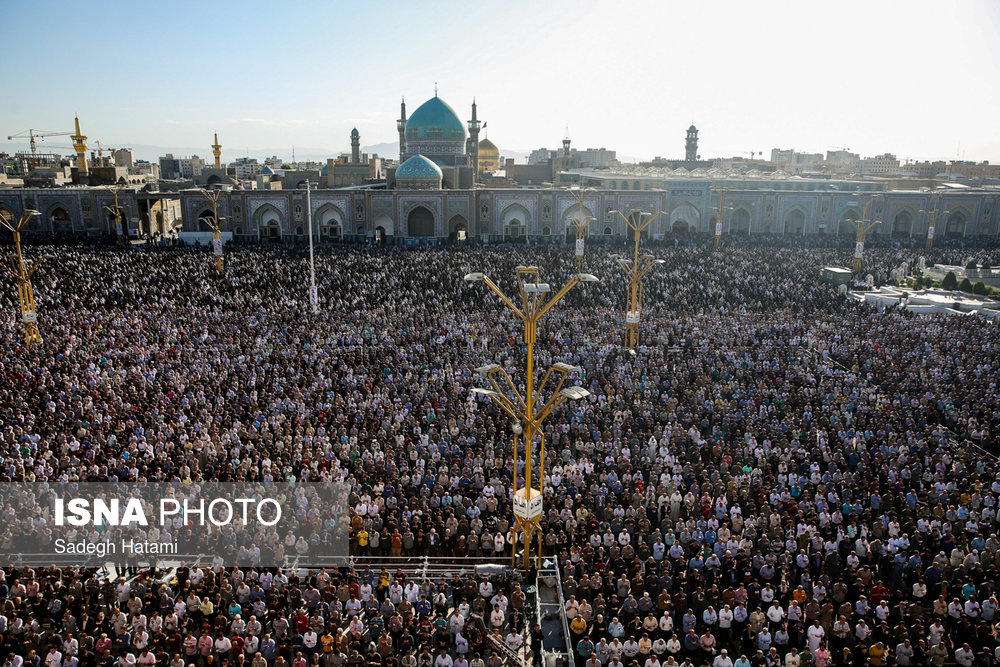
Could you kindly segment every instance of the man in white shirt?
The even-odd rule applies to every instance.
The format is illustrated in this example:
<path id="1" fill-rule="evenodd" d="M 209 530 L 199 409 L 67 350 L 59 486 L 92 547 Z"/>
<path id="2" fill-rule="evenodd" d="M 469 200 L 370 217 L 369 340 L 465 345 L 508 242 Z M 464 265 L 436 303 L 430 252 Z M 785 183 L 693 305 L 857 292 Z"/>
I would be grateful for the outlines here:
<path id="1" fill-rule="evenodd" d="M 972 667 L 973 663 L 975 659 L 975 655 L 968 643 L 966 643 L 955 652 L 955 661 L 962 667 Z"/>
<path id="2" fill-rule="evenodd" d="M 716 656 L 712 664 L 712 667 L 733 667 L 733 663 L 731 659 L 728 655 L 727 649 L 723 648 L 718 656 Z"/>

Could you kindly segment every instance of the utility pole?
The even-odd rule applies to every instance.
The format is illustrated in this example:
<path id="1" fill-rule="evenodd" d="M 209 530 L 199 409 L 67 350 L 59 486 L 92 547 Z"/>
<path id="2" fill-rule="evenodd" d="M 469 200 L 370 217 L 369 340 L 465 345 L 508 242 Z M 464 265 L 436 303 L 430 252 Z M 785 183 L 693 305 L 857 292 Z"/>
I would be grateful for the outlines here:
<path id="1" fill-rule="evenodd" d="M 39 211 L 31 209 L 24 212 L 16 226 L 11 218 L 8 218 L 4 211 L 0 211 L 0 224 L 12 233 L 15 247 L 15 254 L 13 258 L 13 267 L 5 266 L 10 274 L 16 279 L 21 311 L 21 318 L 25 328 L 25 344 L 29 346 L 43 343 L 37 325 L 37 314 L 34 301 L 33 290 L 30 279 L 41 263 L 41 257 L 29 266 L 22 256 L 20 233 L 31 218 L 40 215 Z"/>

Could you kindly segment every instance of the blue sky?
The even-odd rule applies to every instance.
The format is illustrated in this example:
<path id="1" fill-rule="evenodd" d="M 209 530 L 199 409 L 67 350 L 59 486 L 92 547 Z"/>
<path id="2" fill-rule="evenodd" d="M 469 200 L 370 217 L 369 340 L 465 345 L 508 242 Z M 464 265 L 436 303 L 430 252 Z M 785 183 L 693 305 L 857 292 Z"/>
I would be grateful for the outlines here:
<path id="1" fill-rule="evenodd" d="M 685 129 L 692 121 L 699 127 L 703 157 L 739 155 L 779 147 L 819 153 L 841 145 L 866 155 L 889 151 L 901 158 L 999 160 L 1000 58 L 994 40 L 1000 26 L 1000 3 L 992 0 L 944 2 L 676 2 L 661 0 L 626 2 L 308 2 L 31 2 L 0 0 L 6 50 L 0 118 L 0 139 L 26 129 L 69 130 L 76 111 L 86 134 L 106 146 L 145 145 L 209 155 L 212 133 L 218 130 L 225 158 L 292 150 L 333 154 L 348 148 L 350 128 L 358 127 L 364 145 L 395 141 L 400 96 L 405 96 L 410 111 L 433 94 L 434 84 L 465 120 L 474 95 L 492 140 L 503 149 L 556 148 L 568 123 L 574 146 L 615 148 L 621 155 L 681 157 Z M 57 152 L 70 141 L 57 136 L 39 144 Z M 0 141 L 0 151 L 19 148 L 27 143 Z"/>

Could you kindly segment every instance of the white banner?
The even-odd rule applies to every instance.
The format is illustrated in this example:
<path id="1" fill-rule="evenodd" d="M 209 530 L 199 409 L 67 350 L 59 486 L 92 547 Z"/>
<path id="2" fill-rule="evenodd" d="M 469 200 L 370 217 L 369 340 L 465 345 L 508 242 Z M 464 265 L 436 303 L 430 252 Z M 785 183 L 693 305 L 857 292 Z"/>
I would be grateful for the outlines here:
<path id="1" fill-rule="evenodd" d="M 927 237 L 930 239 L 933 239 L 935 230 L 935 226 L 929 226 L 928 231 Z"/>
<path id="2" fill-rule="evenodd" d="M 37 323 L 37 313 L 33 311 L 26 311 L 22 313 L 22 323 Z"/>
<path id="3" fill-rule="evenodd" d="M 577 256 L 584 256 L 584 239 L 576 239 L 575 254 Z"/>
<path id="4" fill-rule="evenodd" d="M 318 289 L 314 286 L 310 286 L 309 291 L 309 301 L 311 305 L 316 305 L 318 302 Z"/>
<path id="5" fill-rule="evenodd" d="M 715 228 L 715 232 L 716 236 L 721 236 L 722 234 L 722 224 L 721 222 L 717 222 Z"/>
<path id="6" fill-rule="evenodd" d="M 640 320 L 640 315 L 639 311 L 628 311 L 625 318 L 626 324 L 638 324 Z"/>
<path id="7" fill-rule="evenodd" d="M 855 254 L 855 258 L 862 258 L 863 254 L 864 246 L 864 242 L 857 242 L 856 247 Z"/>
<path id="8" fill-rule="evenodd" d="M 223 253 L 223 246 L 221 238 L 217 240 L 213 239 L 212 243 L 214 254 L 217 256 L 221 256 Z"/>
<path id="9" fill-rule="evenodd" d="M 122 233 L 122 224 L 120 223 L 116 223 L 116 230 L 118 235 L 121 235 Z"/>

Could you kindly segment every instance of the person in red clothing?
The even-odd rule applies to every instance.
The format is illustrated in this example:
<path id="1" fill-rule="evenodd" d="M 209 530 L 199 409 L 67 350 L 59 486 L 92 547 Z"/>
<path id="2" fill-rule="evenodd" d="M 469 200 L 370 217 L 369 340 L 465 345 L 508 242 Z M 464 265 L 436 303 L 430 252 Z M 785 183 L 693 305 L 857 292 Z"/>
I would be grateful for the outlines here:
<path id="1" fill-rule="evenodd" d="M 309 618 L 304 609 L 300 609 L 298 613 L 295 616 L 295 621 L 296 629 L 299 634 L 304 634 L 309 627 Z"/>
<path id="2" fill-rule="evenodd" d="M 875 606 L 876 605 L 888 596 L 888 591 L 884 584 L 880 581 L 877 581 L 871 588 L 869 596 Z"/>

